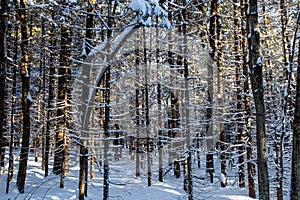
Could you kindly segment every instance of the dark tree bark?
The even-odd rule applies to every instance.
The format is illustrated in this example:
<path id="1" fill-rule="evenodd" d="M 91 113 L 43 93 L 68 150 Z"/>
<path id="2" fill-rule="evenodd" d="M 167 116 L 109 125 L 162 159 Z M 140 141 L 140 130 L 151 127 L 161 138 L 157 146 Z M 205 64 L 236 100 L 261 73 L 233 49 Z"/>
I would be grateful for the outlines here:
<path id="1" fill-rule="evenodd" d="M 20 193 L 24 193 L 25 183 L 27 169 L 28 153 L 29 149 L 30 127 L 31 123 L 30 116 L 30 111 L 31 99 L 29 95 L 30 77 L 30 69 L 28 63 L 28 48 L 27 50 L 28 42 L 27 24 L 26 7 L 26 1 L 22 0 L 20 2 L 20 6 L 17 12 L 20 20 L 21 28 L 21 56 L 22 54 L 21 63 L 21 71 L 22 93 L 22 102 L 23 124 L 22 146 L 21 150 L 20 155 L 19 167 L 17 179 L 17 186 Z"/>
<path id="2" fill-rule="evenodd" d="M 187 28 L 186 23 L 188 20 L 188 15 L 187 10 L 185 7 L 182 11 L 183 21 L 183 43 L 184 47 L 183 48 L 184 56 L 183 60 L 184 72 L 185 92 L 184 97 L 185 95 L 185 111 L 186 117 L 185 115 L 186 136 L 187 156 L 186 160 L 187 168 L 187 173 L 185 174 L 185 178 L 187 185 L 186 189 L 187 187 L 188 200 L 193 200 L 193 189 L 192 168 L 192 153 L 193 153 L 190 147 L 191 143 L 191 138 L 190 117 L 189 111 L 190 107 L 189 86 L 189 77 L 190 71 L 189 73 L 188 54 L 188 49 L 187 44 L 188 46 L 187 37 Z M 184 1 L 184 6 L 186 6 L 188 2 Z"/>
<path id="3" fill-rule="evenodd" d="M 268 174 L 267 153 L 266 141 L 265 118 L 264 91 L 263 80 L 262 63 L 262 59 L 260 55 L 260 36 L 258 24 L 258 11 L 257 0 L 250 0 L 249 3 L 248 23 L 249 23 L 248 39 L 249 57 L 249 72 L 254 100 L 256 113 L 256 127 L 257 157 L 258 177 L 259 195 L 259 199 L 265 200 L 269 200 L 269 178 Z"/>
<path id="4" fill-rule="evenodd" d="M 223 76 L 224 72 L 223 67 L 223 62 L 222 60 L 223 56 L 222 31 L 221 33 L 222 26 L 222 22 L 220 12 L 220 6 L 221 2 L 217 1 L 215 6 L 216 16 L 216 28 L 215 33 L 217 49 L 217 56 L 215 59 L 217 64 L 218 74 L 218 103 L 220 108 L 219 110 L 220 120 L 219 124 L 220 132 L 221 153 L 220 157 L 221 161 L 221 173 L 223 177 L 222 176 L 221 183 L 221 187 L 226 187 L 227 185 L 227 155 L 226 150 L 227 146 L 225 140 L 225 135 L 223 117 L 222 118 L 223 112 L 224 112 L 222 107 L 224 106 L 224 88 L 223 84 L 224 80 Z"/>
<path id="5" fill-rule="evenodd" d="M 111 77 L 110 68 L 111 66 L 109 65 L 105 73 L 105 95 L 104 93 L 105 101 L 105 106 L 104 127 L 104 137 L 106 138 L 110 137 L 110 81 Z M 103 183 L 103 200 L 107 200 L 109 197 L 109 161 L 108 156 L 109 144 L 109 140 L 105 139 L 107 140 L 104 140 L 104 164 L 103 168 L 104 172 Z M 112 0 L 109 0 L 108 5 L 108 13 L 107 24 L 109 29 L 107 30 L 107 34 L 106 36 L 107 40 L 111 38 L 112 34 L 112 30 L 111 29 L 113 25 L 112 22 L 112 14 L 113 16 L 112 7 Z M 108 57 L 107 59 L 109 63 L 110 61 L 111 57 Z M 110 50 L 110 45 L 108 48 L 108 53 Z"/>
<path id="6" fill-rule="evenodd" d="M 239 120 L 237 124 L 238 128 L 238 142 L 240 143 L 240 147 L 238 149 L 239 157 L 238 155 L 238 160 L 239 166 L 238 164 L 239 182 L 239 187 L 244 188 L 245 186 L 244 162 L 244 153 L 245 149 L 244 144 L 244 124 L 242 120 L 243 116 L 242 98 L 243 90 L 241 84 L 241 64 L 239 64 L 240 59 L 241 59 L 239 55 L 241 42 L 240 44 L 240 40 L 239 33 L 240 28 L 239 17 L 240 19 L 238 6 L 238 0 L 234 0 L 233 4 L 234 20 L 234 26 L 236 27 L 234 30 L 234 51 L 236 55 L 235 58 L 236 64 L 236 76 L 237 98 L 237 108 L 238 116 Z"/>
<path id="7" fill-rule="evenodd" d="M 79 199 L 82 200 L 83 200 L 86 193 L 86 183 L 87 185 L 86 181 L 85 183 L 87 175 L 86 173 L 88 165 L 87 166 L 88 161 L 88 157 L 86 156 L 85 156 L 88 152 L 88 150 L 86 146 L 85 145 L 81 145 L 80 148 L 80 163 L 79 180 Z"/>
<path id="8" fill-rule="evenodd" d="M 4 165 L 5 147 L 6 146 L 5 141 L 6 123 L 7 113 L 5 109 L 5 102 L 7 94 L 6 88 L 6 84 L 7 62 L 7 46 L 8 24 L 7 22 L 8 18 L 8 0 L 1 0 L 0 9 L 0 86 L 1 84 L 0 91 L 0 169 L 5 166 Z"/>
<path id="9" fill-rule="evenodd" d="M 290 199 L 293 200 L 299 200 L 300 198 L 300 54 L 298 51 L 298 62 L 296 78 L 296 91 L 295 108 L 293 126 L 293 141 L 292 158 L 292 162 L 291 181 L 291 188 Z M 295 44 L 296 37 L 300 23 L 300 14 L 298 11 L 298 16 L 296 28 L 293 45 L 294 46 Z M 298 38 L 298 45 L 300 49 L 300 40 Z M 290 61 L 293 61 L 293 52 L 291 57 Z M 293 48 L 292 52 L 293 50 L 294 52 L 294 47 Z"/>
<path id="10" fill-rule="evenodd" d="M 47 112 L 47 117 L 45 137 L 45 165 L 45 177 L 47 177 L 49 173 L 49 164 L 50 144 L 50 132 L 52 125 L 53 110 L 54 90 L 54 77 L 56 72 L 55 71 L 55 63 L 54 65 L 55 59 L 55 55 L 56 39 L 54 35 L 55 35 L 55 25 L 51 23 L 50 36 L 50 50 L 49 71 L 49 80 L 48 87 Z M 52 18 L 54 18 L 54 14 L 52 14 Z"/>
<path id="11" fill-rule="evenodd" d="M 13 80 L 12 87 L 11 107 L 10 126 L 10 134 L 9 153 L 9 163 L 7 181 L 6 189 L 6 193 L 10 193 L 9 192 L 10 181 L 13 180 L 14 166 L 14 147 L 15 127 L 15 121 L 16 99 L 17 79 L 17 64 L 16 64 L 18 56 L 18 47 L 17 43 L 18 39 L 19 27 L 15 25 L 15 29 L 14 42 L 14 49 L 13 62 L 9 64 L 13 64 L 13 68 L 12 75 L 13 73 L 12 82 Z M 12 35 L 8 36 L 12 39 Z"/>
<path id="12" fill-rule="evenodd" d="M 105 74 L 105 89 L 106 87 L 104 98 L 105 96 L 105 109 L 104 128 L 104 135 L 106 139 L 104 140 L 104 171 L 103 188 L 103 200 L 107 200 L 109 197 L 109 160 L 108 156 L 109 144 L 109 140 L 107 140 L 108 137 L 110 137 L 110 67 L 109 65 L 108 69 Z"/>
<path id="13" fill-rule="evenodd" d="M 298 54 L 298 60 L 297 75 L 296 79 L 297 83 L 296 90 L 296 95 L 295 112 L 294 116 L 293 135 L 293 145 L 292 162 L 292 166 L 291 187 L 291 192 L 290 196 L 291 200 L 299 200 L 300 198 L 300 147 L 300 54 Z M 300 46 L 300 41 L 299 43 L 299 48 Z"/>
<path id="14" fill-rule="evenodd" d="M 255 191 L 254 177 L 255 171 L 254 165 L 252 161 L 252 144 L 251 125 L 250 116 L 251 112 L 249 84 L 249 78 L 247 60 L 247 32 L 249 32 L 249 29 L 248 16 L 246 16 L 246 12 L 248 8 L 248 4 L 244 3 L 244 0 L 240 0 L 241 10 L 241 15 L 242 19 L 241 21 L 242 41 L 243 63 L 242 69 L 243 71 L 243 75 L 245 78 L 243 86 L 244 96 L 245 118 L 245 126 L 246 124 L 245 131 L 245 138 L 247 146 L 246 150 L 247 152 L 247 164 L 248 178 L 248 182 L 249 196 L 253 198 L 257 197 L 256 196 Z M 246 29 L 245 26 L 244 20 L 247 21 L 246 25 Z"/>
<path id="15" fill-rule="evenodd" d="M 213 131 L 213 127 L 211 123 L 212 115 L 213 109 L 212 111 L 213 99 L 213 63 L 215 59 L 216 49 L 217 49 L 216 38 L 216 12 L 217 0 L 212 0 L 210 3 L 210 9 L 209 30 L 209 38 L 210 52 L 209 52 L 211 60 L 210 66 L 208 68 L 208 97 L 207 101 L 206 118 L 207 122 L 206 129 L 206 136 L 212 136 Z M 213 152 L 212 152 L 214 144 L 213 140 L 209 140 L 208 142 L 207 140 L 207 145 L 210 152 L 206 155 L 206 172 L 209 174 L 210 178 L 210 182 L 213 183 L 214 166 L 213 159 Z"/>
<path id="16" fill-rule="evenodd" d="M 282 47 L 283 59 L 284 65 L 287 69 L 285 73 L 287 78 L 287 85 L 285 91 L 287 91 L 284 95 L 284 99 L 283 104 L 281 120 L 281 132 L 276 132 L 275 137 L 275 152 L 276 156 L 275 160 L 276 166 L 276 173 L 277 189 L 276 187 L 277 194 L 277 198 L 278 200 L 282 200 L 283 198 L 283 183 L 284 165 L 283 167 L 284 162 L 283 158 L 284 150 L 284 140 L 286 133 L 286 118 L 288 103 L 288 97 L 290 92 L 291 80 L 291 73 L 292 69 L 289 65 L 289 41 L 287 31 L 286 32 L 287 26 L 287 18 L 286 1 L 284 0 L 280 0 L 280 5 L 281 33 Z"/>
<path id="17" fill-rule="evenodd" d="M 140 128 L 140 121 L 141 116 L 140 115 L 140 111 L 139 106 L 140 108 L 139 93 L 140 93 L 139 86 L 138 81 L 139 83 L 139 75 L 140 57 L 138 47 L 135 48 L 137 48 L 135 54 L 135 77 L 136 81 L 135 88 L 136 86 L 135 93 L 135 117 L 137 129 L 136 130 L 136 138 L 139 138 Z M 135 176 L 138 177 L 140 176 L 140 160 L 139 145 L 139 141 L 140 140 L 136 139 L 135 146 L 132 148 L 135 148 L 136 160 L 136 171 Z M 132 142 L 134 142 L 133 140 Z M 133 152 L 133 149 L 132 150 Z"/>
<path id="18" fill-rule="evenodd" d="M 79 184 L 79 199 L 84 199 L 84 196 L 87 196 L 87 190 L 88 170 L 88 158 L 86 155 L 88 154 L 88 150 L 86 146 L 86 141 L 82 141 L 81 143 L 80 150 L 81 154 L 80 159 L 80 163 Z M 92 41 L 94 36 L 93 30 L 92 30 L 94 26 L 94 11 L 93 6 L 95 2 L 94 0 L 90 0 L 92 1 L 88 1 L 87 14 L 86 24 L 85 43 L 85 54 L 83 54 L 83 60 L 86 59 L 93 45 Z M 86 74 L 87 79 L 90 73 L 90 71 L 89 66 L 88 65 L 85 69 L 84 73 Z M 87 97 L 88 95 L 88 88 L 83 89 L 83 99 Z M 86 78 L 83 82 L 88 83 L 88 81 Z M 87 137 L 86 132 L 82 134 Z M 94 158 L 93 154 L 92 156 L 91 163 Z M 86 87 L 85 84 L 84 87 Z M 92 169 L 92 164 L 91 167 Z"/>
<path id="19" fill-rule="evenodd" d="M 64 177 L 68 170 L 68 150 L 69 152 L 68 143 L 68 137 L 67 132 L 70 127 L 69 120 L 67 113 L 69 111 L 70 99 L 70 84 L 72 64 L 71 55 L 72 55 L 71 50 L 72 38 L 71 34 L 70 21 L 70 16 L 65 16 L 64 21 L 65 25 L 60 28 L 60 44 L 59 57 L 58 80 L 58 93 L 57 102 L 58 106 L 57 113 L 57 121 L 55 141 L 56 141 L 55 146 L 54 162 L 53 171 L 56 175 L 60 175 L 61 179 L 60 186 L 62 189 L 64 186 Z"/>
<path id="20" fill-rule="evenodd" d="M 145 27 L 143 27 L 143 51 L 145 74 L 144 86 L 145 94 L 145 129 L 147 137 L 146 148 L 147 146 L 147 170 L 148 186 L 151 186 L 152 184 L 152 180 L 151 161 L 150 142 L 150 130 L 149 124 L 150 126 L 149 107 L 149 98 L 148 89 L 149 91 L 148 84 L 148 64 L 147 55 L 146 36 Z"/>

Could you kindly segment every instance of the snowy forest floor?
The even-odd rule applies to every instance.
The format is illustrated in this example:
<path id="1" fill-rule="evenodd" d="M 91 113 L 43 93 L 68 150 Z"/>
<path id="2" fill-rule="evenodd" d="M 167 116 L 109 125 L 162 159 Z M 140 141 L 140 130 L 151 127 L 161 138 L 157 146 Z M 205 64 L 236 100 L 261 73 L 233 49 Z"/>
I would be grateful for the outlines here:
<path id="1" fill-rule="evenodd" d="M 157 163 L 153 162 L 152 171 L 153 175 L 151 188 L 147 186 L 147 167 L 141 169 L 141 177 L 135 177 L 135 161 L 131 161 L 128 156 L 123 156 L 121 160 L 117 162 L 111 162 L 110 167 L 110 186 L 109 190 L 110 200 L 184 200 L 188 198 L 183 188 L 183 177 L 176 179 L 173 175 L 172 170 L 164 176 L 164 182 L 158 182 L 158 170 Z M 32 154 L 30 154 L 27 171 L 26 186 L 24 194 L 19 194 L 16 185 L 16 179 L 18 167 L 16 164 L 14 171 L 14 178 L 10 185 L 10 191 L 6 195 L 7 165 L 4 169 L 4 173 L 0 174 L 0 200 L 57 200 L 66 199 L 64 200 L 78 199 L 78 182 L 79 168 L 75 158 L 71 160 L 70 170 L 69 174 L 65 179 L 65 188 L 59 188 L 60 177 L 51 173 L 47 178 L 44 178 L 44 172 L 41 168 L 41 162 L 35 162 Z M 215 183 L 210 183 L 208 177 L 205 178 L 205 171 L 200 171 L 193 174 L 201 174 L 202 178 L 194 178 L 194 200 L 250 200 L 247 188 L 241 189 L 237 186 L 236 177 L 228 180 L 229 186 L 225 188 L 220 188 L 220 182 L 216 176 Z M 88 181 L 88 195 L 86 199 L 91 200 L 101 199 L 103 190 L 103 173 L 95 166 L 95 179 Z"/>

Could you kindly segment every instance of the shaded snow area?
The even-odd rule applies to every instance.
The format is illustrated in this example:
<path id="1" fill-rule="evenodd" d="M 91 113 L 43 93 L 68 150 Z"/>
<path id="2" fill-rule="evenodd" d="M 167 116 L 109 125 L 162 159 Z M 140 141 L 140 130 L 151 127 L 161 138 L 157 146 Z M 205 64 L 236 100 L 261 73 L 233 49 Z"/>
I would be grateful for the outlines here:
<path id="1" fill-rule="evenodd" d="M 141 167 L 141 177 L 135 177 L 135 161 L 130 160 L 130 156 L 125 156 L 125 152 L 123 156 L 118 162 L 111 161 L 110 168 L 110 188 L 109 192 L 110 200 L 188 200 L 187 196 L 183 188 L 183 178 L 175 178 L 171 169 L 164 177 L 164 182 L 158 182 L 158 168 L 154 158 L 153 160 L 152 171 L 153 175 L 151 188 L 147 186 L 147 166 Z M 62 200 L 67 200 L 78 199 L 78 185 L 79 163 L 73 157 L 70 167 L 70 173 L 65 179 L 65 189 L 59 188 L 60 177 L 51 173 L 47 178 L 44 178 L 44 172 L 41 168 L 41 162 L 34 162 L 33 154 L 29 159 L 27 172 L 26 187 L 24 194 L 19 194 L 16 185 L 16 177 L 18 168 L 15 164 L 14 178 L 10 185 L 10 191 L 6 195 L 7 165 L 4 169 L 4 173 L 0 174 L 0 200 Z M 238 188 L 236 181 L 230 181 L 228 188 L 220 188 L 219 178 L 215 177 L 215 183 L 210 183 L 208 177 L 199 178 L 194 176 L 194 199 L 201 200 L 250 200 L 247 194 L 247 188 L 243 189 Z M 84 199 L 93 200 L 102 199 L 103 185 L 103 180 L 102 167 L 95 165 L 95 179 L 89 180 L 88 189 L 88 196 Z M 205 169 L 200 169 L 199 174 L 205 174 Z M 169 166 L 166 166 L 166 172 Z M 197 174 L 196 169 L 194 174 Z"/>

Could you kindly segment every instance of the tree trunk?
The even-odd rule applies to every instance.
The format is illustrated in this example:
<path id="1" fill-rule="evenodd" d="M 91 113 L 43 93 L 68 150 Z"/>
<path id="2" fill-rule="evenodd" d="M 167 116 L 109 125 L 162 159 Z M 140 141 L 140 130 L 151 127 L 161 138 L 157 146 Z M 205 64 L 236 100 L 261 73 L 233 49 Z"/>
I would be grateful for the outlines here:
<path id="1" fill-rule="evenodd" d="M 65 175 L 68 174 L 69 158 L 69 138 L 68 134 L 70 127 L 70 119 L 68 113 L 70 109 L 71 91 L 70 85 L 72 73 L 72 39 L 71 20 L 70 16 L 63 15 L 63 21 L 64 25 L 61 26 L 60 31 L 60 42 L 59 57 L 58 80 L 58 86 L 57 90 L 58 92 L 57 103 L 58 107 L 57 112 L 57 124 L 56 129 L 57 127 L 55 138 L 56 143 L 55 144 L 54 165 L 53 169 L 54 173 L 61 176 L 61 187 L 64 187 L 63 180 Z M 66 2 L 64 2 L 63 5 L 69 7 L 67 6 L 71 6 Z"/>
<path id="2" fill-rule="evenodd" d="M 245 186 L 244 162 L 244 153 L 245 149 L 244 144 L 244 124 L 242 120 L 243 116 L 242 111 L 243 113 L 242 100 L 242 95 L 243 93 L 241 83 L 241 65 L 239 64 L 240 58 L 239 54 L 240 50 L 239 33 L 238 31 L 240 30 L 239 15 L 238 4 L 238 0 L 234 0 L 233 4 L 234 20 L 234 26 L 236 27 L 234 30 L 234 53 L 236 54 L 235 58 L 236 64 L 236 76 L 237 98 L 237 104 L 238 120 L 237 124 L 238 128 L 238 142 L 240 143 L 240 147 L 238 149 L 239 157 L 238 155 L 238 160 L 239 166 L 238 164 L 239 182 L 239 187 L 244 188 Z"/>
<path id="3" fill-rule="evenodd" d="M 82 200 L 84 199 L 86 189 L 85 185 L 88 184 L 84 181 L 86 181 L 86 175 L 87 177 L 86 170 L 88 161 L 88 157 L 86 155 L 88 152 L 88 150 L 85 145 L 81 145 L 80 148 L 80 168 L 79 175 L 80 173 L 79 182 L 79 199 Z"/>
<path id="4" fill-rule="evenodd" d="M 216 31 L 215 36 L 216 34 L 217 55 L 216 59 L 218 72 L 218 84 L 217 82 L 218 92 L 219 120 L 220 137 L 221 149 L 221 177 L 222 175 L 221 182 L 221 187 L 226 187 L 227 185 L 227 169 L 226 171 L 227 165 L 226 146 L 224 126 L 223 114 L 224 110 L 223 111 L 224 103 L 224 94 L 223 65 L 222 60 L 223 56 L 222 39 L 222 34 L 221 30 L 222 28 L 222 24 L 220 12 L 220 6 L 221 2 L 216 2 L 215 9 L 217 14 L 216 15 Z"/>
<path id="5" fill-rule="evenodd" d="M 185 125 L 186 133 L 185 131 L 186 136 L 186 140 L 187 156 L 186 160 L 187 168 L 187 173 L 185 177 L 187 184 L 187 188 L 188 200 L 193 200 L 193 190 L 192 169 L 192 153 L 193 153 L 190 147 L 191 143 L 191 137 L 190 116 L 190 104 L 189 83 L 189 74 L 188 53 L 187 31 L 186 23 L 183 23 L 183 51 L 184 55 L 183 62 L 184 70 L 185 94 L 184 92 L 185 100 Z M 186 8 L 185 7 L 182 11 L 183 20 L 184 22 L 188 21 L 188 16 Z M 186 6 L 187 1 L 184 1 L 184 6 Z"/>
<path id="6" fill-rule="evenodd" d="M 259 194 L 259 198 L 263 200 L 269 200 L 269 179 L 268 175 L 267 152 L 266 141 L 265 118 L 264 91 L 263 80 L 262 63 L 262 59 L 260 55 L 260 37 L 258 23 L 258 11 L 257 0 L 250 0 L 248 17 L 249 17 L 248 45 L 249 51 L 249 73 L 251 81 L 252 91 L 254 99 L 255 104 L 256 116 L 256 121 L 257 155 L 258 177 Z"/>
<path id="7" fill-rule="evenodd" d="M 297 85 L 296 86 L 296 91 L 295 108 L 293 126 L 293 142 L 292 157 L 292 161 L 291 182 L 291 188 L 290 199 L 293 200 L 299 200 L 300 198 L 300 146 L 300 54 L 298 51 L 298 62 L 296 80 Z M 300 13 L 298 12 L 297 26 L 295 36 L 297 33 L 300 17 Z M 300 42 L 298 38 L 299 46 L 299 50 L 300 48 Z M 294 36 L 294 43 L 296 38 Z M 293 59 L 290 60 L 293 61 Z"/>
<path id="8" fill-rule="evenodd" d="M 105 137 L 104 144 L 104 166 L 103 193 L 103 200 L 107 200 L 109 197 L 109 161 L 108 157 L 109 145 L 109 140 L 106 139 L 111 136 L 110 135 L 110 80 L 111 76 L 110 71 L 110 64 L 109 64 L 106 72 L 105 73 L 105 96 L 104 94 L 105 100 L 105 106 L 104 127 L 104 133 Z M 112 31 L 111 29 L 113 24 L 112 23 L 112 0 L 109 0 L 108 5 L 108 15 L 107 24 L 109 28 L 109 30 L 107 30 L 107 34 L 106 37 L 108 41 L 111 37 L 112 35 Z M 108 64 L 110 61 L 110 57 L 108 57 L 107 60 Z M 110 47 L 109 45 L 107 53 L 108 52 L 110 51 Z"/>
<path id="9" fill-rule="evenodd" d="M 70 31 L 68 27 L 65 26 L 61 27 L 60 52 L 60 65 L 58 71 L 58 93 L 57 102 L 58 106 L 57 113 L 57 130 L 55 139 L 56 143 L 55 147 L 54 162 L 53 172 L 58 175 L 62 175 L 64 170 L 63 166 L 65 161 L 65 136 L 67 121 L 66 115 L 67 109 L 67 89 L 68 75 L 68 71 L 71 66 L 71 63 L 69 59 L 70 53 L 70 47 L 71 41 Z"/>
<path id="10" fill-rule="evenodd" d="M 135 142 L 133 137 L 132 140 L 133 145 L 131 150 L 134 151 L 135 151 L 136 159 L 136 174 L 135 172 L 136 177 L 139 177 L 140 175 L 140 161 L 139 144 L 140 146 L 139 141 L 137 138 L 139 138 L 140 128 L 140 112 L 139 105 L 140 107 L 139 96 L 139 83 L 138 85 L 139 79 L 139 68 L 140 64 L 139 51 L 137 46 L 136 45 L 135 60 L 135 77 L 136 81 L 135 88 L 136 86 L 135 93 L 135 111 L 136 129 L 136 140 Z"/>
<path id="11" fill-rule="evenodd" d="M 275 160 L 276 166 L 276 173 L 277 189 L 276 187 L 277 193 L 277 199 L 279 200 L 283 200 L 283 186 L 284 168 L 283 164 L 284 160 L 283 161 L 284 147 L 284 140 L 286 133 L 286 118 L 288 103 L 288 97 L 290 92 L 291 80 L 291 73 L 292 69 L 291 64 L 289 67 L 288 48 L 288 42 L 289 44 L 288 34 L 286 33 L 287 17 L 286 3 L 285 0 L 280 0 L 281 25 L 281 36 L 282 44 L 283 58 L 284 66 L 289 69 L 287 69 L 286 74 L 287 80 L 287 84 L 284 95 L 283 105 L 281 119 L 281 132 L 276 132 L 275 137 L 275 150 L 276 156 Z"/>
<path id="12" fill-rule="evenodd" d="M 7 42 L 8 28 L 7 24 L 8 16 L 8 0 L 1 0 L 0 9 L 0 86 L 1 84 L 0 91 L 0 170 L 2 166 L 4 168 L 5 144 L 6 120 L 7 116 L 5 108 L 5 102 L 7 94 L 6 87 L 6 83 L 7 61 Z"/>
<path id="13" fill-rule="evenodd" d="M 86 146 L 87 142 L 83 139 L 83 141 L 81 141 L 80 150 L 81 154 L 80 158 L 80 162 L 79 185 L 79 199 L 84 199 L 84 196 L 87 196 L 87 191 L 88 169 L 88 160 L 87 153 L 88 155 L 88 150 Z M 93 46 L 92 42 L 93 38 L 93 30 L 92 30 L 94 26 L 94 13 L 93 4 L 96 2 L 93 0 L 89 1 L 88 2 L 87 13 L 85 38 L 84 51 L 82 54 L 83 60 L 86 59 L 90 51 Z M 87 101 L 86 99 L 89 95 L 89 89 L 86 85 L 88 84 L 88 78 L 90 75 L 90 67 L 88 64 L 84 69 L 83 73 L 84 83 L 82 91 L 83 91 L 82 96 L 82 100 L 84 103 L 84 108 L 82 108 L 82 112 L 85 113 L 87 108 L 86 107 Z M 85 124 L 84 120 L 82 126 L 83 134 L 82 132 L 83 137 L 87 137 L 88 128 Z M 91 180 L 93 177 L 93 167 L 94 155 L 92 155 L 91 158 L 91 167 L 90 165 L 91 171 L 90 170 L 91 175 Z"/>
<path id="14" fill-rule="evenodd" d="M 145 93 L 145 129 L 147 140 L 146 147 L 147 145 L 147 172 L 148 182 L 148 186 L 151 186 L 152 184 L 152 180 L 151 161 L 150 142 L 150 129 L 149 124 L 150 126 L 149 110 L 149 106 L 148 81 L 148 62 L 147 57 L 146 36 L 145 27 L 143 27 L 143 48 L 144 57 L 145 79 L 145 87 L 144 85 Z"/>
<path id="15" fill-rule="evenodd" d="M 104 143 L 104 168 L 103 193 L 103 200 L 108 200 L 109 196 L 109 160 L 108 156 L 109 146 L 109 142 L 108 138 L 110 137 L 110 65 L 107 71 L 106 70 L 105 79 L 105 89 L 106 87 L 105 94 L 105 110 L 104 129 L 105 138 Z"/>
<path id="16" fill-rule="evenodd" d="M 28 153 L 29 149 L 30 127 L 31 122 L 30 119 L 30 113 L 31 97 L 29 93 L 30 79 L 30 69 L 28 63 L 28 52 L 27 48 L 28 44 L 27 25 L 26 6 L 26 1 L 21 0 L 20 4 L 20 8 L 18 10 L 18 14 L 20 18 L 21 26 L 21 53 L 22 57 L 21 62 L 21 71 L 22 93 L 22 102 L 23 124 L 22 146 L 20 154 L 19 167 L 17 179 L 17 186 L 20 193 L 24 193 L 25 183 L 27 168 Z"/>
<path id="17" fill-rule="evenodd" d="M 9 193 L 9 185 L 11 180 L 13 180 L 14 166 L 14 147 L 15 127 L 15 118 L 16 100 L 17 80 L 17 73 L 16 64 L 18 56 L 18 46 L 17 46 L 19 27 L 17 26 L 15 26 L 15 33 L 16 33 L 14 37 L 14 60 L 12 64 L 13 64 L 13 74 L 12 81 L 13 81 L 12 85 L 11 110 L 11 116 L 10 121 L 11 125 L 10 130 L 10 135 L 9 154 L 9 163 L 8 172 L 6 189 L 6 193 Z"/>
<path id="18" fill-rule="evenodd" d="M 211 62 L 209 66 L 208 67 L 208 96 L 207 100 L 206 119 L 207 122 L 206 127 L 206 133 L 207 141 L 207 147 L 209 152 L 207 153 L 206 158 L 206 172 L 209 174 L 210 178 L 210 182 L 213 183 L 214 168 L 213 155 L 213 150 L 214 146 L 212 117 L 213 113 L 212 107 L 213 103 L 213 81 L 214 77 L 213 76 L 213 72 L 216 49 L 217 49 L 216 40 L 216 8 L 217 0 L 212 0 L 210 4 L 210 8 L 209 29 L 209 44 L 211 49 L 210 50 L 209 55 L 210 53 Z"/>
<path id="19" fill-rule="evenodd" d="M 48 92 L 47 109 L 47 117 L 45 139 L 45 176 L 46 178 L 49 174 L 49 164 L 50 144 L 50 132 L 52 125 L 53 109 L 54 91 L 54 84 L 55 68 L 54 64 L 55 58 L 55 54 L 56 38 L 54 37 L 55 31 L 55 25 L 53 24 L 51 25 L 50 34 L 50 53 L 49 74 Z M 52 14 L 52 17 L 54 17 L 54 14 Z"/>
<path id="20" fill-rule="evenodd" d="M 156 62 L 157 70 L 156 68 L 157 78 L 157 110 L 158 116 L 157 114 L 158 120 L 158 129 L 157 127 L 158 135 L 158 148 L 159 166 L 159 171 L 158 178 L 160 182 L 163 182 L 163 153 L 162 134 L 162 129 L 161 131 L 162 122 L 161 117 L 162 119 L 161 109 L 162 111 L 161 98 L 161 87 L 160 80 L 161 82 L 160 67 L 159 58 L 160 54 L 159 43 L 159 30 L 157 26 L 156 28 L 156 55 L 155 53 L 156 58 Z M 158 23 L 158 17 L 156 17 L 156 23 Z"/>
<path id="21" fill-rule="evenodd" d="M 243 86 L 244 96 L 245 118 L 246 129 L 245 130 L 245 136 L 247 148 L 246 147 L 247 155 L 247 164 L 248 178 L 248 182 L 249 196 L 253 198 L 257 197 L 256 196 L 255 191 L 255 187 L 254 178 L 255 170 L 254 165 L 252 161 L 252 142 L 251 127 L 250 112 L 251 112 L 249 84 L 249 78 L 247 62 L 247 38 L 247 32 L 249 32 L 248 14 L 246 17 L 246 12 L 248 9 L 248 4 L 244 4 L 244 0 L 240 0 L 241 10 L 241 16 L 243 20 L 241 20 L 242 36 L 242 40 L 243 62 L 243 75 L 245 78 Z M 246 26 L 246 28 L 245 28 L 244 20 L 246 20 L 247 21 Z"/>

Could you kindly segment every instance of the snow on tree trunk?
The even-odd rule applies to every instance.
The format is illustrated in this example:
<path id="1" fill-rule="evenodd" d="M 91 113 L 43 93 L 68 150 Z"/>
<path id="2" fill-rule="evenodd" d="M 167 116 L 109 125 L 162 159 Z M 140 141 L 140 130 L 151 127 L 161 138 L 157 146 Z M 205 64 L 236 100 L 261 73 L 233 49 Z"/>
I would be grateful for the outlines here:
<path id="1" fill-rule="evenodd" d="M 260 54 L 260 36 L 258 24 L 258 11 L 257 0 L 250 0 L 249 4 L 248 15 L 248 22 L 249 27 L 248 34 L 251 37 L 248 37 L 249 59 L 249 72 L 254 100 L 256 113 L 256 121 L 257 155 L 258 179 L 259 195 L 259 199 L 265 200 L 269 200 L 269 180 L 267 158 L 266 136 L 265 123 L 265 116 L 264 93 L 262 64 Z"/>
<path id="2" fill-rule="evenodd" d="M 7 94 L 6 88 L 6 84 L 7 60 L 7 41 L 8 27 L 7 23 L 8 13 L 8 0 L 1 0 L 0 9 L 0 86 L 1 84 L 0 91 L 0 170 L 2 166 L 3 168 L 4 166 L 5 146 L 5 134 L 6 130 L 5 130 L 7 113 L 5 109 L 5 102 Z"/>
<path id="3" fill-rule="evenodd" d="M 294 114 L 293 133 L 293 141 L 292 158 L 292 162 L 291 181 L 291 188 L 290 199 L 293 200 L 299 200 L 300 198 L 300 146 L 300 54 L 298 51 L 298 62 L 296 78 L 296 89 L 295 110 Z M 299 24 L 300 14 L 298 10 L 298 17 L 296 31 L 298 28 Z M 300 49 L 300 41 L 298 37 L 299 47 Z M 296 39 L 295 37 L 294 40 Z"/>

